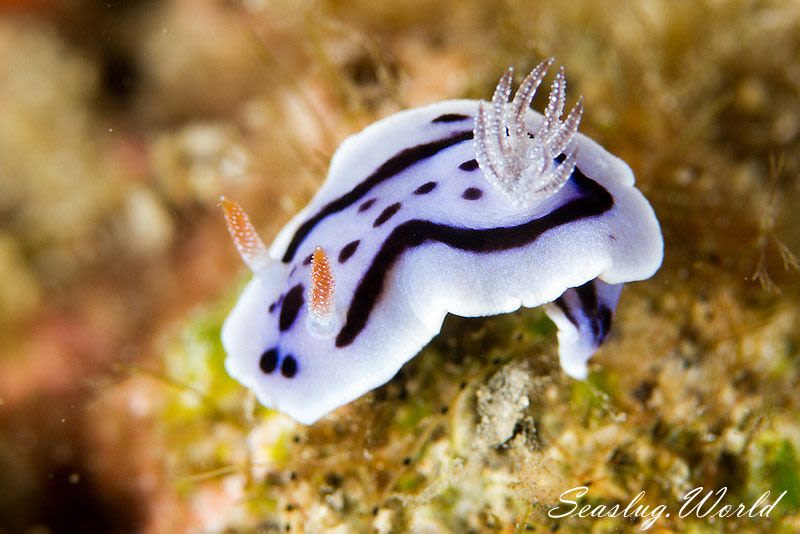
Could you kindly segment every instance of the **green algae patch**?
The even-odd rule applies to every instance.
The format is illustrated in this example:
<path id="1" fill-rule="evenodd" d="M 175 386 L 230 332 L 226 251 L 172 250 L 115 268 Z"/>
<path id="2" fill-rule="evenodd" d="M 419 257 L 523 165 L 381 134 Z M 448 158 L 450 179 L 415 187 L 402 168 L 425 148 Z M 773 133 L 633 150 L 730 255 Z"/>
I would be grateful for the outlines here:
<path id="1" fill-rule="evenodd" d="M 619 389 L 615 384 L 616 380 L 612 372 L 608 370 L 590 372 L 587 381 L 575 380 L 570 387 L 571 394 L 570 405 L 574 414 L 579 417 L 588 425 L 596 424 L 606 418 L 612 408 L 614 395 Z"/>
<path id="2" fill-rule="evenodd" d="M 784 492 L 787 492 L 776 507 L 776 511 L 783 514 L 795 512 L 800 508 L 800 460 L 798 460 L 797 450 L 790 441 L 773 435 L 764 437 L 757 445 L 762 464 L 759 469 L 758 478 L 764 482 L 764 491 L 769 490 L 771 499 L 775 499 Z"/>
<path id="3" fill-rule="evenodd" d="M 521 322 L 524 329 L 532 335 L 552 339 L 554 338 L 557 330 L 555 325 L 541 309 L 535 310 L 524 310 L 520 312 L 522 316 Z"/>
<path id="4" fill-rule="evenodd" d="M 430 407 L 425 401 L 417 400 L 400 407 L 397 412 L 395 418 L 395 423 L 399 431 L 404 432 L 413 432 L 424 419 L 433 412 Z"/>
<path id="5" fill-rule="evenodd" d="M 241 388 L 226 372 L 224 365 L 226 355 L 221 342 L 221 326 L 228 309 L 227 300 L 224 304 L 214 307 L 200 309 L 193 312 L 181 330 L 173 347 L 167 350 L 164 361 L 164 380 L 172 381 L 179 393 L 173 404 L 174 413 L 168 410 L 165 414 L 166 420 L 174 416 L 180 419 L 182 410 L 195 411 L 206 411 L 210 415 L 220 416 L 223 412 L 235 410 L 235 404 L 241 401 Z"/>

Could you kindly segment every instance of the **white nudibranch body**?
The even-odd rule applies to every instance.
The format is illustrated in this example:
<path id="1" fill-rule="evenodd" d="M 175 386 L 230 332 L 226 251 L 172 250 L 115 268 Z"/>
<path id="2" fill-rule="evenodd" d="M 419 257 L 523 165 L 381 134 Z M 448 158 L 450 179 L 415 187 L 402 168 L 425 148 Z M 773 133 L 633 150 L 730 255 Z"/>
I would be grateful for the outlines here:
<path id="1" fill-rule="evenodd" d="M 555 77 L 544 116 L 529 109 L 533 96 L 553 60 L 547 60 L 530 72 L 511 101 L 512 71 L 502 77 L 491 102 L 455 99 L 401 112 L 380 121 L 344 141 L 333 157 L 327 179 L 312 201 L 283 228 L 267 252 L 240 207 L 231 201 L 222 201 L 230 231 L 248 266 L 256 273 L 222 327 L 227 372 L 256 393 L 260 402 L 308 425 L 336 408 L 387 382 L 438 333 L 446 315 L 487 316 L 542 305 L 557 326 L 561 367 L 572 377 L 583 379 L 587 374 L 587 362 L 606 336 L 624 283 L 651 277 L 662 263 L 663 243 L 659 225 L 651 206 L 635 186 L 629 166 L 577 131 L 583 109 L 581 99 L 565 117 L 566 83 L 562 68 Z"/>

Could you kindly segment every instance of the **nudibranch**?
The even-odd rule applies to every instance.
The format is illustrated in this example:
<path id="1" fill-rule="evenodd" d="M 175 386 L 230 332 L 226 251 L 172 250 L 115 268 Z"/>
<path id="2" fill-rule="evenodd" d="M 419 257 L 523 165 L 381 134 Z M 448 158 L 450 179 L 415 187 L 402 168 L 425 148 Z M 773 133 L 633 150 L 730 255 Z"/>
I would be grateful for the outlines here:
<path id="1" fill-rule="evenodd" d="M 531 110 L 531 101 L 553 60 L 549 59 L 534 68 L 511 98 L 513 73 L 510 68 L 501 78 L 491 101 L 450 100 L 397 113 L 346 139 L 333 156 L 328 177 L 312 201 L 285 226 L 268 250 L 240 206 L 229 200 L 222 201 L 230 233 L 246 264 L 255 274 L 222 327 L 228 373 L 255 393 L 260 402 L 307 424 L 388 381 L 439 332 L 446 314 L 486 316 L 542 305 L 557 327 L 560 365 L 567 374 L 581 380 L 587 376 L 587 362 L 605 338 L 624 283 L 650 278 L 661 265 L 664 241 L 652 207 L 634 185 L 634 176 L 629 166 L 577 131 L 583 110 L 582 98 L 565 116 L 566 82 L 563 67 L 555 76 L 543 115 Z"/>

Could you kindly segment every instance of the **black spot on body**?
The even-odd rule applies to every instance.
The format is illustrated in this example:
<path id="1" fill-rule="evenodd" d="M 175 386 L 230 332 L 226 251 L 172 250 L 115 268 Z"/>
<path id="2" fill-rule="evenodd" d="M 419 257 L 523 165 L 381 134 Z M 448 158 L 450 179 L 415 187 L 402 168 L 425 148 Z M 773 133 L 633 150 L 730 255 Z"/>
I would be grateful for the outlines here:
<path id="1" fill-rule="evenodd" d="M 472 159 L 464 162 L 459 165 L 459 169 L 465 171 L 469 172 L 477 170 L 480 167 L 476 159 Z"/>
<path id="2" fill-rule="evenodd" d="M 382 213 L 376 218 L 373 224 L 373 227 L 378 227 L 385 223 L 399 211 L 402 205 L 402 204 L 398 202 L 391 205 L 384 209 Z"/>
<path id="3" fill-rule="evenodd" d="M 259 365 L 262 372 L 266 374 L 270 374 L 276 369 L 278 360 L 278 354 L 277 350 L 273 348 L 266 351 L 262 354 L 259 361 Z"/>
<path id="4" fill-rule="evenodd" d="M 338 259 L 339 263 L 345 263 L 356 251 L 360 243 L 360 240 L 356 240 L 349 243 L 342 248 L 339 254 Z"/>
<path id="5" fill-rule="evenodd" d="M 435 118 L 430 122 L 435 123 L 442 123 L 457 122 L 472 118 L 469 115 L 452 113 L 448 113 L 439 116 Z"/>
<path id="6" fill-rule="evenodd" d="M 577 167 L 571 177 L 581 194 L 556 208 L 548 214 L 514 226 L 479 229 L 456 227 L 419 219 L 409 220 L 395 227 L 380 248 L 355 290 L 347 313 L 346 321 L 335 340 L 336 347 L 349 346 L 366 326 L 372 311 L 383 294 L 387 276 L 404 252 L 427 242 L 438 242 L 455 249 L 479 254 L 503 251 L 531 245 L 544 233 L 554 228 L 583 219 L 603 214 L 613 207 L 614 200 L 610 193 L 598 183 L 588 178 Z"/>
<path id="7" fill-rule="evenodd" d="M 288 330 L 293 324 L 296 319 L 299 312 L 304 303 L 304 288 L 302 284 L 298 284 L 290 289 L 284 299 L 279 318 L 279 328 L 281 332 Z"/>
<path id="8" fill-rule="evenodd" d="M 364 212 L 368 210 L 376 201 L 378 199 L 374 198 L 371 198 L 360 205 L 358 209 L 359 212 Z"/>
<path id="9" fill-rule="evenodd" d="M 469 200 L 476 200 L 480 199 L 483 195 L 483 191 L 478 188 L 470 187 L 465 190 L 462 194 L 462 198 Z"/>
<path id="10" fill-rule="evenodd" d="M 429 193 L 434 190 L 437 186 L 437 182 L 433 181 L 430 181 L 418 187 L 414 192 L 415 195 L 424 195 Z"/>
<path id="11" fill-rule="evenodd" d="M 281 373 L 284 377 L 289 378 L 293 378 L 297 374 L 298 368 L 297 362 L 294 356 L 290 355 L 284 356 L 281 366 Z"/>
<path id="12" fill-rule="evenodd" d="M 303 265 L 306 266 L 307 266 L 311 265 L 313 257 L 313 254 L 309 254 L 303 261 Z"/>

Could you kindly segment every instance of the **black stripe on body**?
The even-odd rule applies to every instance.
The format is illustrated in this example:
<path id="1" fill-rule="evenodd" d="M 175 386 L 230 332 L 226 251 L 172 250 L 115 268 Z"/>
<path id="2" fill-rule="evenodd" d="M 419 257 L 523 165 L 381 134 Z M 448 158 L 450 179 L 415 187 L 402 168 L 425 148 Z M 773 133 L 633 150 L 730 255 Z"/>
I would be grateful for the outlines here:
<path id="1" fill-rule="evenodd" d="M 575 288 L 580 300 L 583 312 L 589 322 L 593 338 L 595 342 L 598 346 L 602 343 L 610 329 L 612 316 L 611 310 L 597 298 L 597 292 L 593 280 L 582 286 Z"/>
<path id="2" fill-rule="evenodd" d="M 452 113 L 448 113 L 439 116 L 435 118 L 430 122 L 435 123 L 446 123 L 463 121 L 472 118 L 468 115 Z"/>
<path id="3" fill-rule="evenodd" d="M 445 149 L 473 138 L 473 131 L 462 131 L 445 138 L 404 149 L 385 162 L 369 176 L 346 194 L 332 201 L 325 206 L 315 215 L 302 224 L 295 233 L 287 248 L 282 260 L 285 264 L 291 261 L 300 245 L 317 224 L 330 215 L 340 212 L 357 202 L 376 186 L 404 171 L 416 163 L 431 157 Z"/>
<path id="4" fill-rule="evenodd" d="M 599 324 L 599 332 L 596 339 L 597 345 L 601 344 L 610 330 L 612 318 L 612 311 L 607 307 L 602 305 L 598 308 L 596 317 Z"/>
<path id="5" fill-rule="evenodd" d="M 588 327 L 591 332 L 591 337 L 597 347 L 602 343 L 610 329 L 612 317 L 612 310 L 598 299 L 597 287 L 594 280 L 577 287 L 569 289 L 578 297 L 571 310 L 563 294 L 555 303 L 577 330 L 581 331 L 581 324 L 577 319 L 574 312 L 582 315 L 585 319 L 584 328 Z"/>
<path id="6" fill-rule="evenodd" d="M 515 226 L 484 229 L 474 229 L 450 226 L 425 220 L 409 220 L 397 226 L 386 239 L 356 288 L 347 313 L 346 321 L 336 338 L 336 347 L 344 347 L 350 345 L 366 326 L 370 316 L 383 292 L 388 274 L 404 252 L 429 242 L 442 243 L 452 248 L 474 253 L 490 253 L 518 248 L 532 244 L 545 232 L 562 225 L 602 214 L 611 209 L 614 203 L 613 198 L 605 188 L 585 176 L 576 167 L 572 177 L 580 193 L 578 197 L 567 202 L 546 215 Z"/>
<path id="7" fill-rule="evenodd" d="M 576 329 L 579 329 L 579 324 L 566 303 L 562 294 L 562 296 L 555 300 L 555 304 L 562 312 L 569 321 L 571 323 L 574 325 Z"/>
<path id="8" fill-rule="evenodd" d="M 581 286 L 575 288 L 575 291 L 579 298 L 584 315 L 589 323 L 592 333 L 593 338 L 597 340 L 599 332 L 596 317 L 597 305 L 598 307 L 597 295 L 592 281 L 590 281 Z"/>

